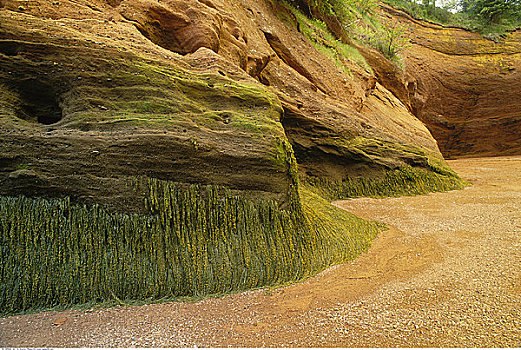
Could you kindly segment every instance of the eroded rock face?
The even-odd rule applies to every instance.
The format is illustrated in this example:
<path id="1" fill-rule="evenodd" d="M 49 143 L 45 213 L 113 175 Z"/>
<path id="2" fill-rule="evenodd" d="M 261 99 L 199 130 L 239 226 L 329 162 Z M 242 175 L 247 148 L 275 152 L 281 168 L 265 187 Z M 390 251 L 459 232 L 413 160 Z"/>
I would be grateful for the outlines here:
<path id="1" fill-rule="evenodd" d="M 406 52 L 406 81 L 412 112 L 427 125 L 438 143 L 443 154 L 448 157 L 491 156 L 521 154 L 521 31 L 509 33 L 502 42 L 497 43 L 482 37 L 478 34 L 455 28 L 447 28 L 414 20 L 402 12 L 388 7 L 383 7 L 387 12 L 409 29 L 412 45 Z"/>
<path id="2" fill-rule="evenodd" d="M 341 180 L 349 176 L 375 176 L 383 171 L 408 164 L 426 166 L 430 154 L 441 158 L 435 141 L 423 124 L 410 114 L 405 105 L 378 83 L 372 74 L 354 64 L 350 65 L 350 74 L 342 71 L 301 34 L 296 20 L 281 21 L 280 18 L 292 18 L 292 14 L 274 2 L 241 1 L 247 13 L 263 14 L 251 17 L 256 25 L 252 30 L 261 31 L 274 54 L 259 75 L 259 80 L 275 92 L 281 101 L 285 111 L 282 123 L 295 151 L 300 170 L 309 175 Z M 366 145 L 380 142 L 396 145 L 389 149 L 382 147 L 371 148 Z M 254 36 L 246 31 L 248 37 Z"/>
<path id="3" fill-rule="evenodd" d="M 17 1 L 5 0 L 0 13 L 2 24 L 0 31 L 0 113 L 2 145 L 0 151 L 0 194 L 69 195 L 83 200 L 105 202 L 117 208 L 131 207 L 134 200 L 126 184 L 130 178 L 140 175 L 181 182 L 225 185 L 235 190 L 276 199 L 283 203 L 296 184 L 294 156 L 303 174 L 339 180 L 352 176 L 380 176 L 384 171 L 408 164 L 428 168 L 432 159 L 442 160 L 437 144 L 425 126 L 409 112 L 408 106 L 380 84 L 372 73 L 354 64 L 345 73 L 299 33 L 298 23 L 280 19 L 292 17 L 288 10 L 270 1 L 186 0 L 59 1 L 39 1 L 20 6 Z"/>
<path id="4" fill-rule="evenodd" d="M 132 198 L 129 180 L 136 176 L 145 176 L 185 183 L 217 184 L 284 202 L 294 180 L 291 176 L 291 155 L 283 144 L 288 142 L 280 122 L 282 108 L 276 97 L 264 89 L 243 71 L 209 49 L 201 48 L 187 58 L 181 58 L 150 43 L 142 42 L 142 50 L 150 52 L 147 58 L 128 47 L 117 44 L 118 37 L 142 38 L 132 25 L 119 27 L 111 22 L 93 23 L 90 29 L 100 35 L 86 39 L 77 25 L 2 10 L 0 73 L 0 132 L 2 139 L 0 150 L 0 191 L 4 194 L 20 194 L 56 196 L 69 195 L 80 200 L 104 202 L 118 208 L 142 204 Z"/>

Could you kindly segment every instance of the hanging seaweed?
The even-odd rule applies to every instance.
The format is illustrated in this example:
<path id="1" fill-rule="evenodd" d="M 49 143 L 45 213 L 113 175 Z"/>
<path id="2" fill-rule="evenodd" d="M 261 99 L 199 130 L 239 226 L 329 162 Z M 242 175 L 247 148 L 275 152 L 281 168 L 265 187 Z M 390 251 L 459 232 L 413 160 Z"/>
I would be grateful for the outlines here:
<path id="1" fill-rule="evenodd" d="M 148 179 L 137 185 L 146 187 L 146 207 L 149 214 L 126 214 L 109 211 L 98 205 L 89 206 L 71 203 L 69 199 L 34 199 L 23 197 L 0 197 L 0 313 L 4 315 L 32 309 L 114 300 L 151 300 L 169 297 L 196 296 L 231 292 L 294 281 L 313 274 L 334 263 L 342 262 L 352 258 L 368 247 L 377 230 L 377 225 L 346 214 L 308 191 L 286 210 L 280 209 L 276 201 L 252 200 L 232 195 L 230 190 L 222 187 L 193 185 L 187 188 L 171 182 Z M 331 215 L 330 210 L 339 210 Z"/>

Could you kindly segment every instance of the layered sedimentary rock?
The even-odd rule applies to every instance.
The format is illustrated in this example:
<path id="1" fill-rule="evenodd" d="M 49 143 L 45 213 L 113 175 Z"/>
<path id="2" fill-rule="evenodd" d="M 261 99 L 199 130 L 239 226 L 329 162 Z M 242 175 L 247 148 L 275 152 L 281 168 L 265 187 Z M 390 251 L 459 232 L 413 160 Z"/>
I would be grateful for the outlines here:
<path id="1" fill-rule="evenodd" d="M 3 194 L 27 193 L 33 195 L 56 194 L 109 202 L 132 202 L 123 185 L 128 177 L 140 175 L 186 183 L 212 183 L 284 201 L 295 176 L 291 174 L 291 143 L 301 170 L 308 175 L 341 180 L 349 176 L 381 176 L 384 171 L 407 165 L 429 168 L 432 159 L 441 159 L 436 143 L 424 125 L 413 116 L 399 99 L 378 83 L 371 72 L 352 63 L 349 73 L 343 72 L 300 33 L 287 8 L 268 1 L 185 0 L 181 1 L 37 1 L 24 4 L 8 0 L 3 2 L 0 41 L 2 110 L 1 188 Z"/>
<path id="2" fill-rule="evenodd" d="M 140 175 L 186 183 L 218 184 L 284 201 L 292 181 L 289 176 L 290 156 L 280 121 L 282 108 L 277 98 L 244 72 L 212 51 L 203 47 L 189 57 L 183 58 L 146 41 L 132 24 L 98 20 L 72 22 L 68 19 L 53 20 L 2 10 L 1 46 L 1 124 L 2 140 L 0 160 L 2 194 L 69 195 L 80 199 L 117 204 L 136 202 L 127 191 L 127 179 Z M 133 36 L 140 46 L 138 50 L 120 42 L 133 42 Z"/>
<path id="3" fill-rule="evenodd" d="M 411 45 L 405 52 L 405 68 L 406 72 L 405 85 L 408 91 L 411 111 L 426 124 L 436 139 L 443 154 L 448 157 L 513 155 L 521 152 L 521 31 L 507 33 L 497 42 L 458 28 L 445 27 L 413 19 L 403 12 L 384 6 L 385 12 L 401 23 L 410 35 Z"/>
<path id="4" fill-rule="evenodd" d="M 329 197 L 415 193 L 460 188 L 466 184 L 447 167 L 429 130 L 408 110 L 409 103 L 400 101 L 395 88 L 386 89 L 380 84 L 401 79 L 396 75 L 382 80 L 382 67 L 393 68 L 385 61 L 376 69 L 324 54 L 331 42 L 316 46 L 301 32 L 303 23 L 290 8 L 271 1 L 235 0 L 123 0 L 27 1 L 3 0 L 0 4 L 0 266 L 7 266 L 0 275 L 0 315 L 31 309 L 76 303 L 134 299 L 145 300 L 224 293 L 297 280 L 316 273 L 333 264 L 346 262 L 366 250 L 379 229 L 375 222 L 367 222 L 330 205 L 316 193 Z"/>

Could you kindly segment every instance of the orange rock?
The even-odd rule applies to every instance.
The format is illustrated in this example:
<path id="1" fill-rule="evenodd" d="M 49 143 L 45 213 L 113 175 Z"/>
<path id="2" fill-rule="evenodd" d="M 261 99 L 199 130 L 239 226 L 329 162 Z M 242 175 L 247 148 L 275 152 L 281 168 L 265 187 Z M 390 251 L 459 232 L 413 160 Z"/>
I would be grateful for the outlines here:
<path id="1" fill-rule="evenodd" d="M 65 318 L 64 317 L 56 319 L 53 323 L 54 326 L 60 326 L 64 324 L 68 321 L 68 318 Z"/>
<path id="2" fill-rule="evenodd" d="M 413 113 L 424 122 L 437 140 L 443 154 L 448 158 L 475 156 L 492 156 L 521 154 L 521 30 L 507 34 L 502 42 L 496 42 L 462 29 L 446 27 L 415 20 L 402 12 L 384 5 L 384 9 L 400 21 L 409 30 L 412 45 L 406 52 L 405 62 L 408 92 Z"/>

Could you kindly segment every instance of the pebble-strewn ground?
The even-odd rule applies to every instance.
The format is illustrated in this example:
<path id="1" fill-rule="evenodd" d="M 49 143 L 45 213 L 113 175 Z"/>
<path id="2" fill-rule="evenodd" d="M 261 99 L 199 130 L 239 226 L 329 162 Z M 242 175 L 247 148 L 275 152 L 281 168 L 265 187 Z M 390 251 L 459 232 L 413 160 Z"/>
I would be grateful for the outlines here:
<path id="1" fill-rule="evenodd" d="M 341 346 L 345 347 L 398 346 L 463 347 L 486 346 L 521 347 L 521 171 L 521 157 L 459 160 L 449 163 L 463 177 L 473 182 L 473 186 L 464 190 L 425 196 L 387 199 L 361 199 L 337 202 L 341 206 L 363 217 L 388 223 L 392 229 L 381 233 L 370 250 L 350 264 L 337 266 L 303 283 L 272 291 L 260 290 L 194 303 L 175 303 L 96 310 L 41 313 L 0 319 L 0 346 L 65 347 L 152 347 L 267 346 Z"/>

